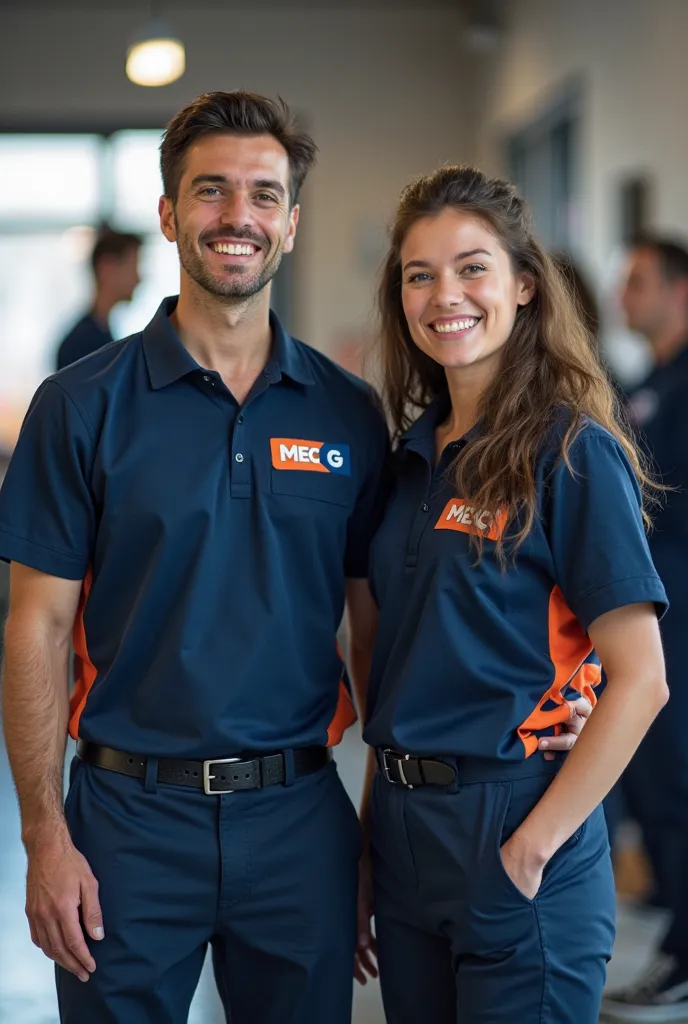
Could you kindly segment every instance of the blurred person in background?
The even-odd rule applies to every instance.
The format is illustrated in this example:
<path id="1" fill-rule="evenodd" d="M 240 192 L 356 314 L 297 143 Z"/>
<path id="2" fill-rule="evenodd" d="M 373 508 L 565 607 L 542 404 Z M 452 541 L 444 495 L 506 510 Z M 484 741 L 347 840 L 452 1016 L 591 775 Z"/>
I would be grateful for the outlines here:
<path id="1" fill-rule="evenodd" d="M 114 306 L 121 302 L 130 302 L 140 281 L 139 261 L 141 238 L 135 234 L 118 232 L 106 227 L 100 233 L 95 243 L 90 260 L 94 284 L 94 293 L 91 308 L 72 328 L 59 345 L 57 352 L 57 366 L 58 370 L 92 353 L 113 340 L 109 327 L 109 316 Z"/>
<path id="2" fill-rule="evenodd" d="M 361 817 L 372 848 L 372 891 L 381 985 L 388 1024 L 474 1024 L 497 1021 L 596 1024 L 614 935 L 615 893 L 602 803 L 667 697 L 658 621 L 667 601 L 648 549 L 641 497 L 653 490 L 634 445 L 616 418 L 615 396 L 564 282 L 532 234 L 527 207 L 511 185 L 468 167 L 445 167 L 408 185 L 401 196 L 380 288 L 382 376 L 397 442 L 393 492 L 371 550 L 370 580 L 380 613 L 370 679 L 364 740 L 376 750 L 377 772 L 371 757 Z M 594 700 L 602 663 L 607 684 L 573 752 L 549 762 L 541 754 L 543 732 L 552 736 L 570 721 L 569 697 Z"/>
<path id="3" fill-rule="evenodd" d="M 688 686 L 683 678 L 688 662 L 688 250 L 677 240 L 648 236 L 639 239 L 631 249 L 621 301 L 628 327 L 646 336 L 656 363 L 650 375 L 627 396 L 628 415 L 651 459 L 660 482 L 670 488 L 656 514 L 649 540 L 653 559 L 667 592 L 671 607 L 661 625 L 668 681 L 672 694 L 671 707 L 661 712 L 623 776 L 623 792 L 629 811 L 640 825 L 657 886 L 655 901 L 672 912 L 672 922 L 656 956 L 634 985 L 605 999 L 604 1010 L 611 1021 L 663 1022 L 688 1019 L 688 746 L 685 739 L 685 724 L 688 719 Z"/>

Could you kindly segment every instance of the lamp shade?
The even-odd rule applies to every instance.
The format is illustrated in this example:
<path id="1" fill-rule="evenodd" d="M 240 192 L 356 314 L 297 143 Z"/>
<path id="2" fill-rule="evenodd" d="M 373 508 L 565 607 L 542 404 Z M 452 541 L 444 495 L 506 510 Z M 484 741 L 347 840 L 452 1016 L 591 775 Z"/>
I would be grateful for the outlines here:
<path id="1" fill-rule="evenodd" d="M 136 84 L 147 87 L 158 87 L 172 83 L 182 76 L 185 70 L 185 50 L 182 42 L 175 38 L 169 27 L 161 23 L 150 23 L 143 32 L 132 42 L 127 51 L 126 72 L 129 79 Z"/>

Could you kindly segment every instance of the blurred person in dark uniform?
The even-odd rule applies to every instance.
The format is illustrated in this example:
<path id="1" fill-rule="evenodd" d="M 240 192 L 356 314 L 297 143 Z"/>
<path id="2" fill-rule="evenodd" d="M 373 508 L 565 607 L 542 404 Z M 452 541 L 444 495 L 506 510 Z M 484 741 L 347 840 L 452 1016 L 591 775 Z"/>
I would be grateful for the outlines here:
<path id="1" fill-rule="evenodd" d="M 672 910 L 673 920 L 658 953 L 645 974 L 633 986 L 606 999 L 604 1009 L 608 1020 L 663 1022 L 688 1019 L 688 765 L 688 747 L 682 732 L 688 713 L 688 690 L 682 677 L 688 663 L 688 393 L 688 249 L 674 241 L 650 236 L 639 239 L 631 250 L 622 301 L 628 327 L 646 336 L 653 352 L 655 367 L 645 381 L 629 395 L 627 407 L 631 422 L 646 447 L 660 482 L 668 488 L 664 505 L 654 513 L 654 527 L 649 539 L 654 563 L 664 583 L 672 607 L 661 625 L 672 704 L 669 712 L 662 710 L 624 775 L 624 794 L 631 813 L 640 823 L 657 882 L 656 901 Z"/>
<path id="2" fill-rule="evenodd" d="M 60 343 L 57 354 L 57 366 L 58 370 L 92 353 L 113 340 L 109 327 L 109 315 L 115 304 L 131 301 L 135 290 L 140 281 L 139 270 L 140 237 L 134 234 L 122 233 L 106 228 L 99 234 L 91 256 L 91 263 L 95 285 L 95 292 L 91 308 L 73 327 Z"/>

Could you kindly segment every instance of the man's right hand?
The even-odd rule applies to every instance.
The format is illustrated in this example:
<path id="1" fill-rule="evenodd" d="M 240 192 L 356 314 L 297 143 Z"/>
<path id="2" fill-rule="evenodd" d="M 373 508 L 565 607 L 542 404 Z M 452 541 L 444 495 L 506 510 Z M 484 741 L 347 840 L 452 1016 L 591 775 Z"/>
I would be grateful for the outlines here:
<path id="1" fill-rule="evenodd" d="M 102 915 L 98 897 L 98 884 L 86 860 L 74 846 L 66 830 L 59 830 L 51 836 L 35 840 L 27 845 L 28 863 L 26 912 L 29 922 L 32 941 L 50 958 L 85 982 L 97 966 L 85 942 L 84 929 L 92 939 L 99 940 L 104 936 Z"/>

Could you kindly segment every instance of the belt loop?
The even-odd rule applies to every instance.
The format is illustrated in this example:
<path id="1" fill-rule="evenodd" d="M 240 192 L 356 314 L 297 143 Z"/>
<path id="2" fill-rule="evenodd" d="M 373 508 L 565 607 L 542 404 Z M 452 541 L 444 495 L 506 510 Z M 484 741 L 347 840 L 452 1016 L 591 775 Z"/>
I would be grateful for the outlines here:
<path id="1" fill-rule="evenodd" d="M 284 785 L 289 786 L 293 784 L 294 778 L 294 754 L 293 749 L 288 749 L 283 751 L 284 769 Z"/>
<path id="2" fill-rule="evenodd" d="M 148 757 L 146 760 L 144 787 L 144 791 L 148 793 L 157 793 L 158 789 L 158 758 Z"/>

